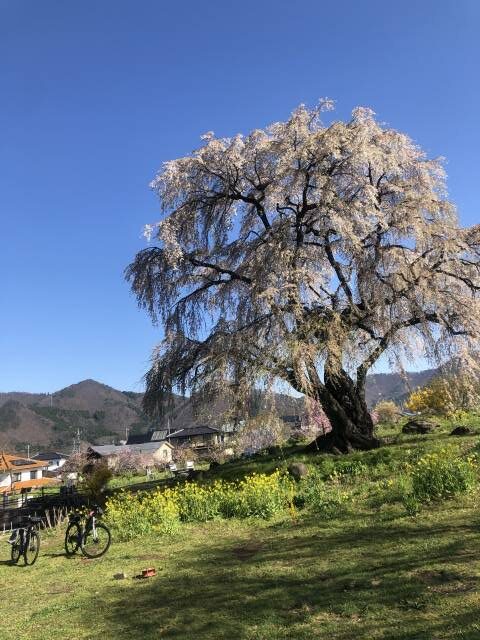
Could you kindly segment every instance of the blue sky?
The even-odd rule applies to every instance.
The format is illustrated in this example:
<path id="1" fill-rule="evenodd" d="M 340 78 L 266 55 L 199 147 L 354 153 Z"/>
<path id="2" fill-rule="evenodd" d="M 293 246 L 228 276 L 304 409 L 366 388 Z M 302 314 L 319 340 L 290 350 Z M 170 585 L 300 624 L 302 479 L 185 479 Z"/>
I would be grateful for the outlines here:
<path id="1" fill-rule="evenodd" d="M 345 118 L 356 105 L 371 106 L 386 123 L 409 134 L 432 156 L 446 155 L 451 198 L 457 203 L 463 225 L 480 222 L 478 200 L 480 131 L 479 124 L 480 4 L 476 0 L 360 3 L 354 0 L 288 2 L 256 0 L 237 3 L 215 0 L 210 2 L 133 0 L 62 2 L 55 0 L 0 0 L 0 186 L 2 303 L 0 321 L 0 390 L 52 391 L 90 376 L 120 389 L 141 389 L 141 378 L 148 365 L 150 349 L 162 335 L 138 309 L 121 272 L 143 245 L 141 225 L 158 220 L 158 203 L 147 185 L 163 161 L 183 155 L 199 145 L 199 135 L 210 129 L 223 136 L 246 131 L 286 117 L 299 102 L 313 104 L 323 95 L 337 100 L 336 117 Z"/>

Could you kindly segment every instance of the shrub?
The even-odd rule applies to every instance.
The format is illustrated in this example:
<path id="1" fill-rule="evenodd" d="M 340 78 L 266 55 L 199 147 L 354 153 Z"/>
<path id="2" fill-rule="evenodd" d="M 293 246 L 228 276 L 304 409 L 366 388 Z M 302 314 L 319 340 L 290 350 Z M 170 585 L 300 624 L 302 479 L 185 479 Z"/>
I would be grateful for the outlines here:
<path id="1" fill-rule="evenodd" d="M 106 464 L 102 463 L 92 464 L 91 472 L 84 478 L 81 487 L 95 502 L 101 502 L 105 489 L 113 474 Z"/>
<path id="2" fill-rule="evenodd" d="M 475 475 L 474 458 L 461 459 L 454 454 L 451 449 L 443 449 L 437 452 L 428 454 L 418 460 L 411 471 L 412 495 L 419 503 L 426 503 L 436 500 L 448 499 L 454 495 L 467 492 L 473 488 L 475 481 Z"/>
<path id="3" fill-rule="evenodd" d="M 397 422 L 400 416 L 399 410 L 395 403 L 392 401 L 385 400 L 378 402 L 374 409 L 378 422 L 388 424 L 393 424 Z"/>
<path id="4" fill-rule="evenodd" d="M 454 375 L 448 374 L 433 378 L 428 385 L 411 393 L 405 405 L 409 409 L 413 411 L 425 412 L 458 417 L 463 412 L 478 408 L 480 404 L 480 382 L 478 377 L 475 373 L 459 370 Z"/>
<path id="5" fill-rule="evenodd" d="M 219 507 L 222 496 L 222 483 L 218 482 L 207 488 L 194 483 L 189 482 L 175 488 L 172 493 L 179 510 L 180 520 L 189 522 L 195 521 L 202 522 L 213 519 L 219 515 L 220 511 Z"/>
<path id="6" fill-rule="evenodd" d="M 253 516 L 268 519 L 276 513 L 286 509 L 289 503 L 289 496 L 292 492 L 293 482 L 285 476 L 282 476 L 279 471 L 275 471 L 272 475 L 258 474 L 254 474 L 245 478 L 245 479 L 238 483 L 237 491 L 229 494 L 228 499 L 229 506 L 234 511 L 233 515 L 243 518 Z"/>
<path id="7" fill-rule="evenodd" d="M 201 485 L 191 482 L 183 483 L 165 491 L 143 492 L 132 495 L 123 491 L 107 500 L 106 518 L 118 532 L 121 539 L 129 539 L 135 536 L 154 533 L 166 534 L 173 533 L 181 522 L 203 522 L 217 517 L 232 518 L 260 517 L 267 519 L 289 507 L 293 500 L 293 482 L 286 476 L 277 471 L 270 475 L 254 474 L 239 482 L 226 482 L 219 480 L 210 485 Z"/>
<path id="8" fill-rule="evenodd" d="M 177 531 L 180 523 L 179 510 L 177 503 L 173 496 L 172 491 L 167 489 L 164 493 L 160 491 L 138 493 L 133 496 L 123 491 L 108 499 L 106 505 L 106 520 L 117 532 L 119 539 L 128 540 L 140 535 L 151 534 L 171 534 Z"/>

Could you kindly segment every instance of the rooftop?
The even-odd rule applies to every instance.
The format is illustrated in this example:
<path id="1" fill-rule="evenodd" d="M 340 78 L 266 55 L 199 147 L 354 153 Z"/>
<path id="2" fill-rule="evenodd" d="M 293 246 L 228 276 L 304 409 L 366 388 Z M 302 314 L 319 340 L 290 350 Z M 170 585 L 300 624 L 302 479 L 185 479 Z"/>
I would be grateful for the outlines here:
<path id="1" fill-rule="evenodd" d="M 201 435 L 205 435 L 217 433 L 222 433 L 219 429 L 207 426 L 208 425 L 196 425 L 181 429 L 171 434 L 167 437 L 174 439 L 175 438 L 183 438 Z"/>
<path id="2" fill-rule="evenodd" d="M 34 460 L 39 460 L 46 461 L 58 459 L 67 459 L 69 456 L 66 454 L 53 451 L 41 451 L 31 458 Z"/>
<path id="3" fill-rule="evenodd" d="M 33 469 L 43 468 L 45 465 L 44 461 L 40 461 L 2 452 L 0 454 L 0 472 L 11 471 L 20 472 L 18 471 Z"/>

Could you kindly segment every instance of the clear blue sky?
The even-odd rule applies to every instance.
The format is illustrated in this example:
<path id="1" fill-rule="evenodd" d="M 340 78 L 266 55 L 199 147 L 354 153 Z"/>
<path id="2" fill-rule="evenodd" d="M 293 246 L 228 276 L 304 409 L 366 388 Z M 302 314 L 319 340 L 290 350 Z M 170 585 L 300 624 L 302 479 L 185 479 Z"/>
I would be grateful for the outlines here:
<path id="1" fill-rule="evenodd" d="M 371 106 L 389 125 L 407 132 L 431 154 L 447 156 L 450 192 L 464 224 L 479 222 L 480 4 L 477 0 L 427 0 L 402 2 L 339 0 L 335 2 L 224 1 L 83 0 L 73 3 L 55 0 L 0 0 L 0 186 L 2 303 L 0 321 L 0 390 L 52 391 L 90 376 L 120 389 L 140 389 L 152 345 L 162 336 L 138 309 L 121 272 L 143 244 L 141 225 L 158 220 L 158 203 L 147 185 L 163 161 L 183 155 L 199 145 L 199 135 L 209 129 L 225 136 L 284 119 L 299 102 L 314 104 L 321 95 L 337 100 L 336 117 L 346 118 L 355 105 Z"/>

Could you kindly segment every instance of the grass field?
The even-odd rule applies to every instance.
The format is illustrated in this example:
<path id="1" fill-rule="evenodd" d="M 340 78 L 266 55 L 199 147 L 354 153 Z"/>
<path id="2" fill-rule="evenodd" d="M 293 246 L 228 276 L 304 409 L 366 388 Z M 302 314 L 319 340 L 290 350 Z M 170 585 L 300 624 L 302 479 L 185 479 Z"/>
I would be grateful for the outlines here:
<path id="1" fill-rule="evenodd" d="M 379 487 L 384 485 L 391 467 L 379 462 L 368 478 L 354 477 L 348 481 L 356 496 L 347 511 L 327 520 L 305 512 L 286 513 L 271 520 L 219 520 L 201 524 L 185 524 L 174 538 L 139 538 L 131 542 L 114 543 L 105 558 L 91 561 L 78 557 L 67 559 L 63 554 L 62 531 L 43 535 L 41 554 L 34 567 L 8 565 L 9 544 L 0 539 L 0 640 L 30 639 L 35 637 L 125 639 L 138 638 L 275 640 L 279 639 L 406 640 L 480 639 L 480 522 L 478 490 L 464 497 L 427 507 L 416 517 L 407 516 L 401 503 L 378 501 Z M 395 442 L 378 454 L 393 461 L 452 442 L 466 450 L 477 443 L 479 436 L 456 439 L 447 437 L 448 423 L 436 436 L 416 437 L 397 436 L 398 428 L 383 433 Z M 254 470 L 267 470 L 276 465 L 277 454 L 242 463 L 233 463 L 217 469 L 215 475 L 235 476 Z M 155 566 L 159 575 L 146 581 L 132 578 L 147 566 Z M 279 464 L 303 457 L 296 451 L 282 452 Z M 372 454 L 352 454 L 351 460 L 372 460 Z M 114 573 L 126 571 L 127 580 L 113 580 Z M 309 456 L 303 459 L 323 465 L 322 459 Z"/>

